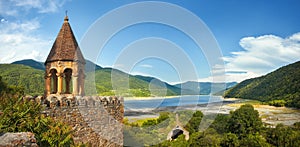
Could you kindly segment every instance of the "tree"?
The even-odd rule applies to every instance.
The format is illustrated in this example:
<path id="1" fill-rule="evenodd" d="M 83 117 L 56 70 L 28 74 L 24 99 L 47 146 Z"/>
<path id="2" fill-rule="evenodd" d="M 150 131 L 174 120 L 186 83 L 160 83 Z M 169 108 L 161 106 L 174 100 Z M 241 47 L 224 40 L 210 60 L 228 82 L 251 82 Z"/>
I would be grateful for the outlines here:
<path id="1" fill-rule="evenodd" d="M 294 128 L 287 126 L 282 125 L 284 124 L 279 124 L 275 127 L 277 128 L 271 128 L 267 131 L 267 135 L 266 137 L 268 142 L 273 145 L 276 146 L 299 146 L 300 142 L 300 131 L 298 130 L 294 130 Z"/>
<path id="2" fill-rule="evenodd" d="M 231 116 L 227 124 L 228 132 L 230 132 L 238 135 L 239 138 L 241 138 L 248 135 L 249 134 L 255 134 L 260 132 L 263 126 L 257 110 L 256 109 L 255 111 L 253 106 L 249 104 L 244 104 L 246 105 L 243 105 L 238 109 L 236 111 L 232 112 Z"/>
<path id="3" fill-rule="evenodd" d="M 215 129 L 217 132 L 221 134 L 226 133 L 227 129 L 226 126 L 227 128 L 226 124 L 227 124 L 230 117 L 229 115 L 222 114 L 218 114 L 215 118 L 214 122 L 212 123 L 210 127 Z"/>
<path id="4" fill-rule="evenodd" d="M 231 133 L 227 133 L 227 135 L 226 133 L 222 139 L 221 143 L 219 144 L 223 147 L 234 147 L 239 146 L 239 140 L 237 136 L 236 135 L 236 134 Z"/>
<path id="5" fill-rule="evenodd" d="M 220 139 L 219 135 L 214 129 L 210 128 L 205 131 L 203 132 L 196 132 L 190 136 L 189 145 L 189 146 L 194 147 L 204 146 L 208 146 L 212 147 L 210 146 L 216 147 L 214 146 L 219 146 L 220 142 Z"/>
<path id="6" fill-rule="evenodd" d="M 193 115 L 191 119 L 189 121 L 185 127 L 187 131 L 191 134 L 198 131 L 199 127 L 200 124 L 203 117 L 203 113 L 200 111 L 196 111 Z"/>
<path id="7" fill-rule="evenodd" d="M 268 147 L 270 146 L 263 137 L 257 133 L 255 134 L 249 134 L 245 137 L 241 139 L 240 144 L 240 146 L 247 147 Z"/>

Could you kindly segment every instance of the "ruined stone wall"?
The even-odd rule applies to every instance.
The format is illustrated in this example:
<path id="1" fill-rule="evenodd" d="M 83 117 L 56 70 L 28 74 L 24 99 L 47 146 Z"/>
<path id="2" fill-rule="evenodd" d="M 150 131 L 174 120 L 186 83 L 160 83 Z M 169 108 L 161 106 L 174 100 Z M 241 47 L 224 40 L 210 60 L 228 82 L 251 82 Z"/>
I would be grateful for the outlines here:
<path id="1" fill-rule="evenodd" d="M 123 98 L 117 97 L 109 97 L 89 96 L 80 97 L 66 98 L 60 97 L 59 100 L 52 98 L 53 101 L 49 101 L 48 106 L 44 113 L 49 116 L 53 117 L 53 118 L 64 122 L 72 126 L 74 131 L 74 139 L 75 143 L 81 143 L 90 144 L 93 146 L 123 146 L 123 131 L 122 122 L 124 114 L 124 107 Z"/>

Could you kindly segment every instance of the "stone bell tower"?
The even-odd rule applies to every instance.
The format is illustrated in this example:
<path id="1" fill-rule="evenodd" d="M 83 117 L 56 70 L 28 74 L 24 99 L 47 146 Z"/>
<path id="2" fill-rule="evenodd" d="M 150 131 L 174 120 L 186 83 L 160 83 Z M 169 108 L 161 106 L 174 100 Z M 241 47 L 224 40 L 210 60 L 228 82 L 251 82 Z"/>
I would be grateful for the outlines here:
<path id="1" fill-rule="evenodd" d="M 78 96 L 84 96 L 84 78 L 85 80 L 84 68 L 86 63 L 84 58 L 81 52 L 72 30 L 69 21 L 67 14 L 64 19 L 64 22 L 51 49 L 51 50 L 44 64 L 46 68 L 45 71 L 45 97 L 52 95 Z"/>

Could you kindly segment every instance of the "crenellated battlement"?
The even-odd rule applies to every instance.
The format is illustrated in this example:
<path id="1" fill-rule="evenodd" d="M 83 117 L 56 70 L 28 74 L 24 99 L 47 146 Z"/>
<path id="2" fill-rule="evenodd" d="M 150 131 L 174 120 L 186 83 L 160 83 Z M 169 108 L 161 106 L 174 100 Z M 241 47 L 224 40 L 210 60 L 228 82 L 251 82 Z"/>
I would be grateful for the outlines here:
<path id="1" fill-rule="evenodd" d="M 47 104 L 47 106 L 51 108 L 58 107 L 64 107 L 69 106 L 67 107 L 82 106 L 94 106 L 105 105 L 105 106 L 120 105 L 122 102 L 123 104 L 123 97 L 111 96 L 77 96 L 75 97 L 71 95 L 60 95 L 52 94 L 46 98 L 45 104 Z"/>

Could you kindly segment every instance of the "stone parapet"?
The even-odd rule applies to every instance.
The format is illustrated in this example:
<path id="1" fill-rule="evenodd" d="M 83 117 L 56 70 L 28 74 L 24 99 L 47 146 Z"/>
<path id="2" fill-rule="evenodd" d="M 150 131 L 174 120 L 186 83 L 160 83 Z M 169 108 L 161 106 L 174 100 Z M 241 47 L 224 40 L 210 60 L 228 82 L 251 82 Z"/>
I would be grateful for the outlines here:
<path id="1" fill-rule="evenodd" d="M 110 97 L 91 96 L 87 96 L 81 97 L 82 96 L 72 97 L 66 97 L 61 95 L 57 97 L 53 96 L 47 97 L 45 102 L 48 106 L 43 113 L 48 116 L 50 116 L 57 120 L 60 120 L 72 126 L 74 131 L 74 141 L 77 143 L 85 143 L 90 144 L 93 146 L 123 146 L 123 131 L 122 122 L 124 114 L 124 107 L 123 98 L 114 96 Z"/>

